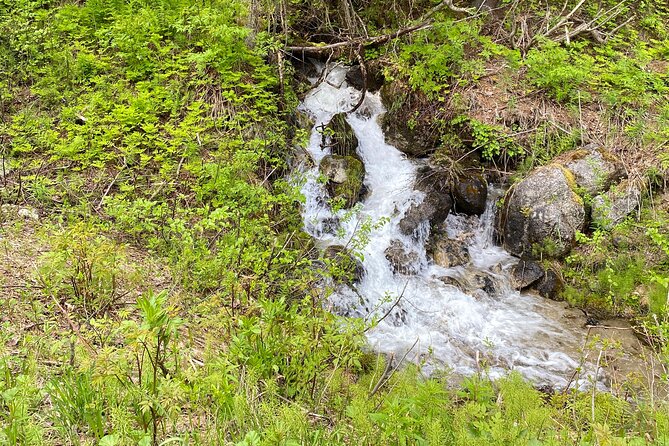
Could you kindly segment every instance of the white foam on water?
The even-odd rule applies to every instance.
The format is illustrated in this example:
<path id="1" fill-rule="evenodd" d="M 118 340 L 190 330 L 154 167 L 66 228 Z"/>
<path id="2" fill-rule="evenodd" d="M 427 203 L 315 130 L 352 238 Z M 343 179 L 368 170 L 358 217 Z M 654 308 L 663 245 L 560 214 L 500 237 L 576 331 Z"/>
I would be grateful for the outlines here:
<path id="1" fill-rule="evenodd" d="M 491 377 L 498 377 L 514 369 L 536 383 L 566 386 L 579 362 L 585 333 L 576 322 L 568 320 L 564 305 L 512 290 L 506 273 L 516 260 L 493 242 L 495 198 L 500 192 L 493 190 L 486 212 L 479 218 L 450 215 L 445 223 L 448 237 L 462 237 L 471 232 L 468 247 L 472 261 L 468 266 L 447 269 L 428 263 L 424 243 L 428 226 L 423 224 L 423 236 L 416 240 L 402 234 L 398 227 L 399 221 L 412 203 L 420 203 L 425 195 L 413 188 L 418 165 L 386 142 L 378 118 L 384 111 L 379 94 L 367 94 L 359 110 L 346 116 L 359 141 L 358 153 L 366 168 L 365 184 L 369 191 L 357 212 L 340 211 L 335 214 L 330 208 L 325 187 L 318 182 L 318 164 L 329 152 L 321 147 L 321 129 L 336 113 L 349 112 L 358 101 L 361 93 L 348 85 L 345 80 L 346 68 L 335 66 L 305 98 L 299 109 L 310 114 L 315 123 L 307 149 L 317 166 L 305 170 L 306 182 L 302 189 L 306 199 L 303 213 L 306 229 L 322 247 L 335 244 L 358 247 L 364 258 L 365 275 L 354 291 L 343 286 L 330 299 L 330 303 L 340 314 L 371 319 L 386 314 L 400 296 L 399 302 L 381 322 L 368 332 L 369 345 L 376 351 L 394 354 L 397 359 L 412 350 L 406 358 L 423 361 L 426 373 L 445 368 L 460 376 L 473 374 L 484 368 Z M 410 250 L 418 254 L 418 273 L 410 275 L 395 274 L 384 253 L 393 240 L 399 240 Z M 469 294 L 439 279 L 445 276 L 467 278 L 477 274 L 490 276 L 496 292 L 491 295 L 480 290 Z M 583 372 L 577 386 L 587 385 L 588 374 Z M 362 235 L 369 240 L 361 247 L 356 244 Z M 371 223 L 386 221 L 370 230 Z"/>

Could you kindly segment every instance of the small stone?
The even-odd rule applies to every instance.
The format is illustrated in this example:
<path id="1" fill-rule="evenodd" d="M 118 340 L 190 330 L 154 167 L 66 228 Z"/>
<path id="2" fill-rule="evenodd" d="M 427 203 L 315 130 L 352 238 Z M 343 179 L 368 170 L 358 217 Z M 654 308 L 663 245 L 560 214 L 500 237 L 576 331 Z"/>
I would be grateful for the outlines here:
<path id="1" fill-rule="evenodd" d="M 32 220 L 36 221 L 39 220 L 39 214 L 37 210 L 33 208 L 20 208 L 18 211 L 18 216 L 23 218 L 25 219 Z"/>

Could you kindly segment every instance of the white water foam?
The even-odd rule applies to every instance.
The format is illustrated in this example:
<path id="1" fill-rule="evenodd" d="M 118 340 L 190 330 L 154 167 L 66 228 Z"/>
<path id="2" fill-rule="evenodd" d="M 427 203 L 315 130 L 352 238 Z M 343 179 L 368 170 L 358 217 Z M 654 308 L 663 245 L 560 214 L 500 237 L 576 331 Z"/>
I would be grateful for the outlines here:
<path id="1" fill-rule="evenodd" d="M 321 147 L 321 135 L 319 131 L 335 114 L 350 111 L 358 101 L 360 92 L 346 84 L 344 67 L 334 67 L 306 97 L 300 107 L 312 117 L 315 123 L 307 149 L 317 167 L 305 168 L 306 180 L 302 190 L 306 200 L 304 211 L 305 228 L 322 247 L 333 245 L 352 245 L 372 222 L 387 221 L 368 233 L 369 241 L 361 250 L 365 275 L 354 291 L 343 286 L 329 299 L 333 308 L 341 314 L 369 319 L 391 313 L 368 332 L 368 341 L 374 350 L 400 357 L 422 362 L 427 373 L 437 369 L 448 369 L 458 376 L 470 375 L 484 369 L 493 378 L 515 369 L 534 382 L 559 387 L 567 385 L 579 364 L 585 334 L 580 321 L 570 320 L 564 306 L 555 302 L 517 292 L 510 286 L 507 273 L 516 260 L 493 242 L 494 194 L 481 218 L 450 215 L 445 223 L 448 237 L 462 237 L 471 232 L 468 247 L 472 261 L 468 266 L 445 269 L 428 262 L 424 245 L 427 225 L 418 241 L 402 234 L 398 227 L 399 221 L 412 203 L 420 203 L 425 195 L 412 187 L 419 165 L 385 142 L 378 118 L 385 111 L 378 94 L 368 94 L 358 111 L 346 116 L 359 141 L 358 152 L 366 168 L 365 184 L 369 191 L 357 213 L 342 211 L 335 214 L 329 209 L 327 191 L 318 181 L 318 164 L 329 152 Z M 384 253 L 393 240 L 399 240 L 420 259 L 417 273 L 410 275 L 395 274 Z M 487 276 L 494 284 L 494 292 L 477 291 L 468 293 L 441 280 L 446 276 L 466 281 L 474 275 Z M 582 372 L 576 386 L 586 386 L 590 375 Z"/>

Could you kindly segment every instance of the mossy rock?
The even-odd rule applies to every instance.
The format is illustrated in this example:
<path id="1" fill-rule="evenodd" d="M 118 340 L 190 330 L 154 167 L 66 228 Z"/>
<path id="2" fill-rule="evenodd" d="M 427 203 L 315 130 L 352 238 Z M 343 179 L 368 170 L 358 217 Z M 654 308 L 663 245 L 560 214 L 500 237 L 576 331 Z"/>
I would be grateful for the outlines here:
<path id="1" fill-rule="evenodd" d="M 430 113 L 431 108 L 428 101 L 418 93 L 412 91 L 398 81 L 384 85 L 380 90 L 382 101 L 387 111 L 382 117 L 381 121 L 386 143 L 391 145 L 410 157 L 425 157 L 434 152 L 439 144 L 440 133 L 435 130 L 433 117 Z"/>
<path id="2" fill-rule="evenodd" d="M 328 155 L 322 159 L 319 169 L 321 173 L 328 179 L 327 184 L 327 188 L 331 198 L 343 200 L 345 208 L 350 208 L 358 201 L 364 189 L 365 168 L 361 160 L 353 156 Z"/>
<path id="3" fill-rule="evenodd" d="M 331 245 L 326 248 L 323 253 L 323 258 L 331 260 L 334 264 L 336 271 L 333 271 L 333 277 L 339 282 L 351 285 L 361 281 L 364 275 L 365 270 L 362 264 L 346 247 L 339 245 Z"/>
<path id="4" fill-rule="evenodd" d="M 337 113 L 330 121 L 325 128 L 323 135 L 323 145 L 329 147 L 333 155 L 344 156 L 357 156 L 356 150 L 358 146 L 359 142 L 351 126 L 346 120 L 346 115 L 343 113 Z"/>
<path id="5" fill-rule="evenodd" d="M 624 175 L 624 168 L 622 162 L 614 155 L 610 152 L 594 144 L 589 144 L 582 148 L 568 152 L 555 159 L 555 162 L 559 163 L 571 172 L 578 187 L 582 194 L 592 197 L 609 189 L 611 185 L 620 180 Z"/>
<path id="6" fill-rule="evenodd" d="M 534 170 L 523 180 L 512 187 L 506 194 L 500 220 L 500 231 L 505 249 L 515 255 L 532 259 L 547 257 L 552 258 L 559 258 L 567 254 L 575 243 L 575 233 L 583 229 L 585 222 L 585 210 L 583 200 L 576 192 L 576 184 L 573 175 L 563 166 L 556 163 Z"/>

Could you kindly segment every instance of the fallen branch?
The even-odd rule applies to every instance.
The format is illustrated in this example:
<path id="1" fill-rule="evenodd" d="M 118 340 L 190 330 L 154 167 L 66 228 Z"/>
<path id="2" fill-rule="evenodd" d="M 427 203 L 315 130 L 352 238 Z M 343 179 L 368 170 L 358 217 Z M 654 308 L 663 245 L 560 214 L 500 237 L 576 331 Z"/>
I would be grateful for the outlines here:
<path id="1" fill-rule="evenodd" d="M 356 57 L 358 61 L 360 68 L 363 85 L 362 86 L 362 91 L 360 97 L 358 101 L 355 105 L 348 113 L 353 113 L 358 110 L 363 103 L 366 96 L 367 90 L 367 71 L 366 66 L 363 55 L 364 48 L 361 44 L 356 51 Z"/>
<path id="2" fill-rule="evenodd" d="M 453 0 L 446 0 L 438 4 L 425 14 L 424 18 L 429 18 L 446 7 L 454 12 L 461 13 L 473 14 L 476 10 L 475 8 L 468 8 L 458 7 L 453 5 Z"/>
<path id="3" fill-rule="evenodd" d="M 417 338 L 411 348 L 407 350 L 403 356 L 398 362 L 394 368 L 388 373 L 388 367 L 377 384 L 369 395 L 369 398 L 373 397 L 392 377 L 399 368 L 408 355 L 415 347 L 418 343 L 420 338 Z"/>
<path id="4" fill-rule="evenodd" d="M 429 29 L 434 25 L 430 22 L 401 29 L 392 33 L 375 37 L 361 38 L 355 38 L 348 40 L 327 45 L 315 46 L 287 46 L 284 51 L 291 54 L 316 55 L 336 50 L 353 46 L 361 47 L 368 47 L 372 48 L 384 44 L 407 34 L 423 30 Z"/>

